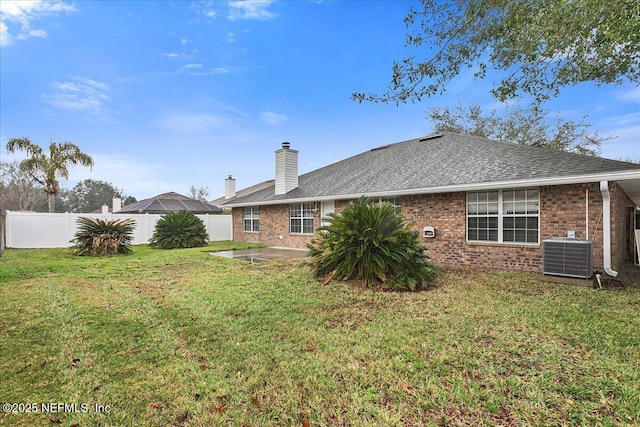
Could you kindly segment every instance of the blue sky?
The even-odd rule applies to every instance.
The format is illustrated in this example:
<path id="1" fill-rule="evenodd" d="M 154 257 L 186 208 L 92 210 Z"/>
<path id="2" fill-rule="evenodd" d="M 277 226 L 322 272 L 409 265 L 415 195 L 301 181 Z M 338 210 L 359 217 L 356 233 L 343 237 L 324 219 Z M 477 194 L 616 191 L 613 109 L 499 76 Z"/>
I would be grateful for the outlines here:
<path id="1" fill-rule="evenodd" d="M 403 19 L 414 1 L 137 1 L 9 2 L 2 0 L 0 32 L 0 155 L 4 161 L 19 160 L 24 156 L 7 154 L 4 147 L 9 138 L 26 136 L 44 147 L 51 141 L 71 141 L 94 158 L 94 170 L 74 168 L 65 188 L 87 178 L 108 181 L 139 199 L 170 191 L 187 194 L 190 185 L 210 187 L 212 199 L 224 193 L 224 178 L 232 174 L 239 189 L 274 177 L 274 151 L 286 140 L 298 151 L 300 174 L 381 145 L 429 134 L 433 126 L 426 120 L 426 109 L 475 102 L 489 109 L 502 107 L 489 94 L 493 80 L 473 81 L 470 71 L 452 81 L 444 95 L 405 105 L 358 103 L 349 98 L 354 91 L 383 93 L 390 82 L 392 61 L 405 58 Z M 583 84 L 565 89 L 544 107 L 577 120 L 587 113 L 595 131 L 618 137 L 602 145 L 603 158 L 640 158 L 640 88 L 628 83 L 617 86 Z"/>

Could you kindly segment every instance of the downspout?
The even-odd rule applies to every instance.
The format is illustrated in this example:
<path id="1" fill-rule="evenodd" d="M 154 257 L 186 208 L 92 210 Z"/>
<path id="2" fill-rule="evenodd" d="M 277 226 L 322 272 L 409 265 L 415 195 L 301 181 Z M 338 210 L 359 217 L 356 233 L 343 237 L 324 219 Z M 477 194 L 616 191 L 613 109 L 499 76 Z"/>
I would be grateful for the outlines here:
<path id="1" fill-rule="evenodd" d="M 616 277 L 619 273 L 611 269 L 611 204 L 608 181 L 600 181 L 600 190 L 602 194 L 602 198 L 603 202 L 602 206 L 603 212 L 603 266 L 604 270 L 609 276 Z"/>

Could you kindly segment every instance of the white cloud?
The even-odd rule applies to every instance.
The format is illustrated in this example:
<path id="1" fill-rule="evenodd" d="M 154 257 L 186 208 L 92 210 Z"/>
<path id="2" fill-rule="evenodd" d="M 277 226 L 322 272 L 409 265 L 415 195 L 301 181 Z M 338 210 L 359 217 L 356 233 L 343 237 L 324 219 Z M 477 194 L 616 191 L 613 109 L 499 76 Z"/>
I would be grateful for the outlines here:
<path id="1" fill-rule="evenodd" d="M 117 78 L 117 82 L 122 83 L 142 83 L 147 82 L 146 78 L 131 76 L 125 76 Z"/>
<path id="2" fill-rule="evenodd" d="M 42 96 L 46 103 L 54 107 L 63 109 L 72 110 L 85 111 L 95 114 L 103 114 L 107 112 L 106 108 L 106 104 L 110 99 L 106 92 L 109 90 L 109 86 L 103 83 L 90 79 L 79 77 L 72 77 L 71 81 L 63 82 L 55 82 L 51 85 L 52 91 L 43 95 Z"/>
<path id="3" fill-rule="evenodd" d="M 265 123 L 269 125 L 276 126 L 287 121 L 288 117 L 285 115 L 267 111 L 260 114 L 260 120 Z"/>
<path id="4" fill-rule="evenodd" d="M 164 179 L 168 174 L 164 167 L 145 163 L 142 159 L 119 155 L 89 153 L 94 161 L 94 167 L 91 169 L 78 166 L 70 168 L 70 180 L 64 186 L 71 189 L 76 183 L 88 179 L 106 181 L 123 190 L 125 194 L 133 196 L 140 200 L 158 194 L 172 190 L 172 184 Z"/>
<path id="5" fill-rule="evenodd" d="M 228 19 L 233 20 L 248 20 L 252 19 L 263 20 L 269 20 L 274 18 L 276 14 L 266 9 L 274 2 L 271 0 L 238 0 L 236 1 L 230 1 L 228 5 L 230 9 L 228 16 Z"/>
<path id="6" fill-rule="evenodd" d="M 240 73 L 248 71 L 248 68 L 245 66 L 225 66 L 223 67 L 217 67 L 211 70 L 212 75 L 213 74 L 225 74 Z"/>
<path id="7" fill-rule="evenodd" d="M 70 189 L 77 183 L 86 179 L 100 180 L 108 182 L 123 190 L 125 194 L 133 196 L 140 200 L 154 195 L 173 190 L 176 185 L 166 180 L 166 176 L 174 176 L 165 167 L 147 163 L 142 159 L 122 155 L 104 154 L 96 154 L 89 152 L 95 164 L 91 169 L 81 166 L 70 166 L 69 171 L 69 180 L 60 182 L 62 187 Z M 24 160 L 27 156 L 25 152 L 20 152 L 3 154 L 1 159 L 7 162 Z"/>
<path id="8" fill-rule="evenodd" d="M 48 37 L 48 33 L 44 30 L 43 29 L 39 29 L 35 30 L 31 29 L 28 32 L 22 33 L 17 37 L 20 40 L 26 40 L 26 39 L 34 37 L 39 38 L 44 38 Z"/>
<path id="9" fill-rule="evenodd" d="M 616 137 L 611 140 L 602 143 L 601 151 L 602 157 L 617 159 L 637 159 L 639 154 L 638 148 L 638 135 L 640 135 L 640 112 L 635 112 L 618 116 L 610 117 L 601 122 L 608 124 L 604 130 L 606 134 Z"/>
<path id="10" fill-rule="evenodd" d="M 245 66 L 228 66 L 218 67 L 211 69 L 203 69 L 204 65 L 199 63 L 187 63 L 182 65 L 177 69 L 173 71 L 156 72 L 154 75 L 162 77 L 167 77 L 185 74 L 195 76 L 207 76 L 227 74 L 234 74 L 246 72 L 250 69 Z"/>
<path id="11" fill-rule="evenodd" d="M 189 134 L 205 134 L 217 130 L 224 129 L 235 126 L 237 122 L 237 118 L 232 115 L 223 113 L 201 113 L 179 112 L 174 112 L 166 115 L 155 121 L 155 125 L 166 130 L 178 133 Z"/>
<path id="12" fill-rule="evenodd" d="M 0 46 L 4 46 L 10 44 L 11 42 L 10 36 L 7 25 L 4 22 L 0 21 Z"/>
<path id="13" fill-rule="evenodd" d="M 162 55 L 172 60 L 177 59 L 185 61 L 189 61 L 193 60 L 191 54 L 185 53 L 173 52 L 169 52 L 167 53 L 163 53 Z M 197 53 L 197 50 L 194 50 L 193 53 Z"/>
<path id="14" fill-rule="evenodd" d="M 638 112 L 634 112 L 618 116 L 611 117 L 606 120 L 606 123 L 613 127 L 640 126 L 640 111 L 636 111 Z"/>
<path id="15" fill-rule="evenodd" d="M 626 90 L 615 91 L 615 96 L 617 100 L 625 102 L 640 103 L 640 86 L 636 86 Z"/>
<path id="16" fill-rule="evenodd" d="M 49 16 L 57 16 L 62 13 L 73 13 L 78 10 L 72 5 L 59 1 L 50 1 L 2 0 L 0 3 L 0 46 L 6 46 L 13 43 L 15 39 L 20 40 L 25 40 L 29 38 L 36 37 L 43 38 L 48 36 L 47 31 L 41 28 L 33 28 L 35 23 Z M 17 36 L 13 34 L 17 31 Z"/>
<path id="17" fill-rule="evenodd" d="M 216 17 L 217 13 L 213 6 L 216 6 L 217 1 L 207 1 L 199 0 L 191 3 L 191 9 L 194 10 L 197 15 L 202 16 L 206 18 L 213 19 Z"/>
<path id="18" fill-rule="evenodd" d="M 172 76 L 181 74 L 186 71 L 191 70 L 202 67 L 202 64 L 192 63 L 185 63 L 176 70 L 172 71 L 165 71 L 153 73 L 157 76 Z M 181 52 L 165 52 L 167 53 L 162 53 L 162 55 L 172 60 L 176 59 L 184 61 L 192 61 L 192 55 L 187 53 Z M 192 42 L 185 38 L 180 39 L 180 45 L 185 45 Z M 198 49 L 193 49 L 192 53 L 197 55 Z"/>

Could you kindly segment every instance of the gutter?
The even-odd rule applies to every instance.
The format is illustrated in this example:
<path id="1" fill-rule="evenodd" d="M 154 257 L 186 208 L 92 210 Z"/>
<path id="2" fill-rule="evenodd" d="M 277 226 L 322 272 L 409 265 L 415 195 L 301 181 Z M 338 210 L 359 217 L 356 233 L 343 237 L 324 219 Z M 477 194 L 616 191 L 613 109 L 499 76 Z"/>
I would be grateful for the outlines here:
<path id="1" fill-rule="evenodd" d="M 619 272 L 612 270 L 611 265 L 611 204 L 608 181 L 600 181 L 600 190 L 602 195 L 603 205 L 602 203 L 603 215 L 603 269 L 609 276 L 616 277 Z"/>
<path id="2" fill-rule="evenodd" d="M 335 195 L 287 198 L 264 200 L 253 200 L 245 202 L 234 203 L 233 198 L 219 206 L 228 208 L 254 206 L 259 205 L 271 205 L 307 202 L 317 202 L 335 200 L 346 200 L 357 199 L 362 196 L 373 197 L 383 197 L 426 194 L 491 190 L 515 188 L 559 185 L 598 182 L 602 180 L 615 181 L 633 179 L 640 179 L 640 170 L 630 170 L 626 171 L 573 176 L 557 177 L 535 178 L 505 181 L 458 184 L 434 187 L 428 187 L 400 190 L 394 190 L 375 192 L 367 192 Z"/>

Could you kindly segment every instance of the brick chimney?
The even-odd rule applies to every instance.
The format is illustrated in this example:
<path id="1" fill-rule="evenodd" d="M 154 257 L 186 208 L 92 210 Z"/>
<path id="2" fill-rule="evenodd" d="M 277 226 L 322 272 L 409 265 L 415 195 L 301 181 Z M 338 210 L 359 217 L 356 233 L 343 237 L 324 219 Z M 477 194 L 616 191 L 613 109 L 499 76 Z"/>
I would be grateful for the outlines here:
<path id="1" fill-rule="evenodd" d="M 236 181 L 230 174 L 226 180 L 225 178 L 225 200 L 236 196 Z"/>
<path id="2" fill-rule="evenodd" d="M 275 194 L 280 195 L 285 194 L 298 187 L 298 151 L 290 149 L 290 142 L 282 142 L 282 148 L 275 152 L 276 160 L 275 189 Z"/>

